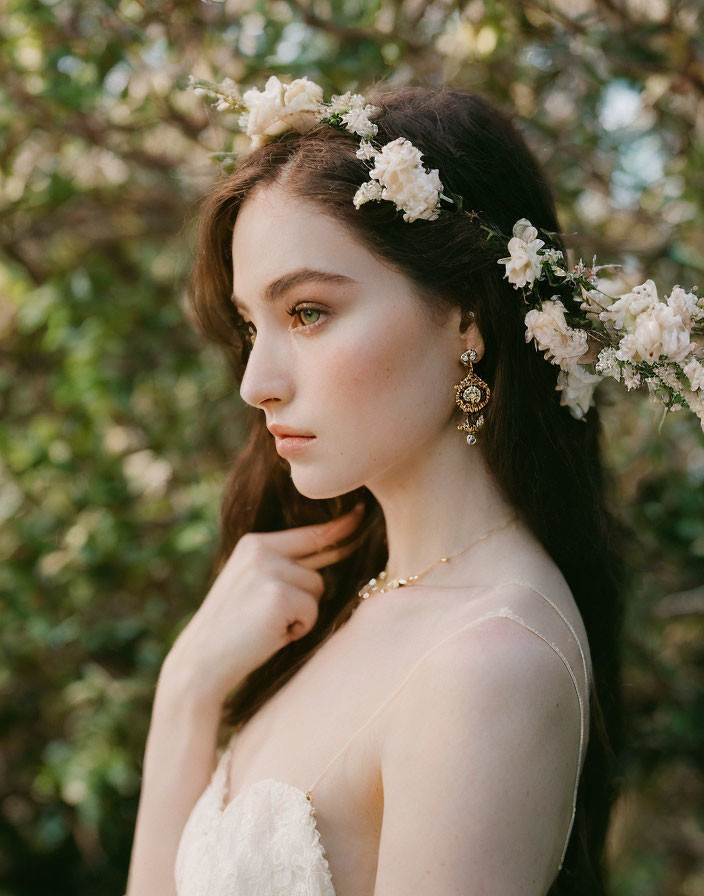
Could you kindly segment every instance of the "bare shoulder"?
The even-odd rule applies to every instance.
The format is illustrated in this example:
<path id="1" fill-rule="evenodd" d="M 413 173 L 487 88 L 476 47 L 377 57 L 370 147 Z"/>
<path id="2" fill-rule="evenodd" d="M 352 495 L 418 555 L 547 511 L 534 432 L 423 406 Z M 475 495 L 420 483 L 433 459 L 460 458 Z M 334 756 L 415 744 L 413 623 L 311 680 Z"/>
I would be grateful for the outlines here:
<path id="1" fill-rule="evenodd" d="M 526 586 L 516 585 L 502 588 L 500 601 L 493 600 L 494 606 L 449 634 L 428 652 L 409 683 L 408 691 L 421 699 L 438 687 L 448 694 L 447 699 L 467 699 L 473 694 L 490 694 L 507 696 L 507 692 L 518 694 L 523 692 L 536 698 L 570 693 L 574 699 L 574 688 L 559 657 L 544 639 L 536 636 L 530 621 L 530 596 Z M 516 624 L 516 619 L 525 622 L 528 617 L 527 625 Z"/>
<path id="2" fill-rule="evenodd" d="M 557 635 L 550 639 L 564 646 L 576 639 L 585 654 L 587 665 L 591 669 L 587 634 L 578 604 L 564 575 L 553 559 L 531 531 L 524 526 L 508 531 L 495 552 L 487 557 L 477 569 L 457 564 L 452 582 L 457 587 L 456 594 L 465 607 L 468 620 L 473 615 L 475 603 L 483 610 L 487 608 L 509 606 L 527 622 L 542 630 L 543 623 Z M 465 581 L 473 583 L 464 588 Z M 476 582 L 482 583 L 479 591 Z M 581 664 L 577 653 L 577 664 Z M 559 621 L 558 614 L 564 618 Z"/>
<path id="3" fill-rule="evenodd" d="M 587 683 L 582 674 L 578 675 L 580 687 L 585 688 L 592 681 L 592 662 L 587 632 L 578 605 L 568 584 L 557 567 L 553 565 L 547 576 L 539 577 L 536 583 L 520 582 L 511 582 L 498 586 L 494 593 L 498 604 L 512 608 L 526 626 L 534 627 L 537 623 L 538 629 L 534 634 L 541 634 L 542 627 L 540 610 L 547 614 L 547 618 L 554 620 L 553 612 L 561 617 L 561 622 L 557 624 L 558 639 L 563 648 L 576 664 L 575 668 L 586 666 Z M 548 604 L 552 609 L 546 611 Z M 548 643 L 554 639 L 547 638 Z M 536 614 L 536 606 L 539 610 Z"/>
<path id="4" fill-rule="evenodd" d="M 388 732 L 389 743 L 412 735 L 413 730 L 432 722 L 439 742 L 447 735 L 446 723 L 450 718 L 459 735 L 490 739 L 497 734 L 488 723 L 477 728 L 478 721 L 496 717 L 498 707 L 505 720 L 512 712 L 514 722 L 545 734 L 549 731 L 567 747 L 579 737 L 580 713 L 574 682 L 561 658 L 545 639 L 536 636 L 534 631 L 516 622 L 511 607 L 521 607 L 521 600 L 528 597 L 528 587 L 519 584 L 504 587 L 501 592 L 504 606 L 494 607 L 451 632 L 428 651 L 409 677 L 393 711 Z M 509 615 L 500 614 L 503 608 L 509 609 Z"/>
<path id="5" fill-rule="evenodd" d="M 380 873 L 390 892 L 400 882 L 415 889 L 430 867 L 435 888 L 450 892 L 470 875 L 490 892 L 526 892 L 525 881 L 535 882 L 535 893 L 544 893 L 558 866 L 569 827 L 578 761 L 580 716 L 572 683 L 557 655 L 542 641 L 506 616 L 491 616 L 466 626 L 441 641 L 417 666 L 400 695 L 386 729 L 381 764 L 385 798 Z M 432 831 L 412 807 L 421 805 L 433 809 Z M 463 842 L 461 851 L 447 853 L 447 843 Z M 402 873 L 395 861 L 405 854 Z M 439 866 L 436 857 L 442 855 L 445 861 Z"/>

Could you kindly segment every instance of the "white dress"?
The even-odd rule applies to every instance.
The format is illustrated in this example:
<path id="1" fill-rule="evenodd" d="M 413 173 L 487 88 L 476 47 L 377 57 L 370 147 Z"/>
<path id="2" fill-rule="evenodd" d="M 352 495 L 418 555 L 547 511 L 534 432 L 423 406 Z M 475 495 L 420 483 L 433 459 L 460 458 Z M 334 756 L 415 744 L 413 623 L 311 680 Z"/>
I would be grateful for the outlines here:
<path id="1" fill-rule="evenodd" d="M 584 652 L 573 627 L 551 600 L 532 586 L 528 586 L 547 601 L 562 618 L 578 646 L 583 666 L 584 698 L 572 667 L 560 649 L 508 607 L 490 611 L 452 632 L 424 653 L 395 690 L 331 760 L 307 792 L 274 778 L 261 779 L 244 788 L 230 802 L 226 801 L 233 740 L 221 753 L 210 781 L 192 809 L 180 839 L 174 868 L 177 896 L 336 896 L 330 871 L 317 826 L 311 796 L 314 788 L 330 767 L 356 737 L 391 701 L 426 657 L 450 638 L 488 618 L 500 616 L 510 618 L 542 638 L 559 655 L 573 681 L 580 707 L 580 739 L 571 815 L 557 872 L 562 867 L 574 820 L 578 785 L 582 769 L 585 726 L 585 708 L 591 687 Z"/>

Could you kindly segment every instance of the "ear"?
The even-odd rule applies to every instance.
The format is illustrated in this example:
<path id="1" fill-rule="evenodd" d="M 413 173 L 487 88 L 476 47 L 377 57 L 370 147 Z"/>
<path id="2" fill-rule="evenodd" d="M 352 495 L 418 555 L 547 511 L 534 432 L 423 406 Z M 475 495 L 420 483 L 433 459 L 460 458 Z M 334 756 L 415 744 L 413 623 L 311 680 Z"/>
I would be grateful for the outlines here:
<path id="1" fill-rule="evenodd" d="M 459 354 L 468 349 L 474 349 L 477 354 L 477 360 L 481 359 L 484 353 L 484 345 L 482 337 L 476 322 L 476 316 L 474 311 L 458 309 L 459 313 L 459 325 L 458 334 L 461 345 Z"/>

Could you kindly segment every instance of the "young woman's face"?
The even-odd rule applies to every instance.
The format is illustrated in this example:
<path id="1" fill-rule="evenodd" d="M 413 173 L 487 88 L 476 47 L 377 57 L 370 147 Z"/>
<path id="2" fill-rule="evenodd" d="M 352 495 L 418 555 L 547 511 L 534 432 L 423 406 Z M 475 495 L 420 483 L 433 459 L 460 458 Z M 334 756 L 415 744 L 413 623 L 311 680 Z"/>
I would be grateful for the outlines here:
<path id="1" fill-rule="evenodd" d="M 277 449 L 290 464 L 292 480 L 301 494 L 318 500 L 344 494 L 358 487 L 400 476 L 414 467 L 420 455 L 430 461 L 435 441 L 450 427 L 459 441 L 465 437 L 455 429 L 460 418 L 452 388 L 465 374 L 458 357 L 467 346 L 459 328 L 460 310 L 454 308 L 441 328 L 425 317 L 406 277 L 392 270 L 359 243 L 335 219 L 275 186 L 261 189 L 249 196 L 238 214 L 233 235 L 233 300 L 256 334 L 240 389 L 243 400 L 264 412 L 267 424 L 314 435 L 304 447 Z M 325 279 L 309 279 L 302 273 L 294 285 L 283 289 L 296 272 L 324 272 Z"/>

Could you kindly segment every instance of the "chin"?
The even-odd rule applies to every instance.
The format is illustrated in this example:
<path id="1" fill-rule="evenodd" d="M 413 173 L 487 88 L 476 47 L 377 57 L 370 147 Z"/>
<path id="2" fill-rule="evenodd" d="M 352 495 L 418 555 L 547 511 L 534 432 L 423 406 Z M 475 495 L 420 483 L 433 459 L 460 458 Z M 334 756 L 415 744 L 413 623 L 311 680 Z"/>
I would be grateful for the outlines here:
<path id="1" fill-rule="evenodd" d="M 309 489 L 300 486 L 294 481 L 294 485 L 299 493 L 303 496 L 312 500 L 327 500 L 338 497 L 350 490 L 331 490 Z"/>
<path id="2" fill-rule="evenodd" d="M 307 475 L 296 476 L 295 468 L 291 469 L 291 478 L 294 486 L 301 495 L 312 500 L 327 500 L 339 497 L 360 488 L 363 484 L 362 482 L 339 481 L 335 483 L 321 483 L 318 476 L 315 482 L 310 482 Z"/>

